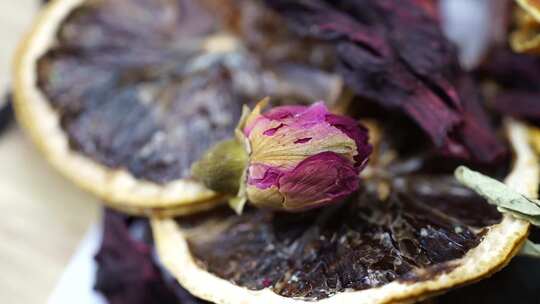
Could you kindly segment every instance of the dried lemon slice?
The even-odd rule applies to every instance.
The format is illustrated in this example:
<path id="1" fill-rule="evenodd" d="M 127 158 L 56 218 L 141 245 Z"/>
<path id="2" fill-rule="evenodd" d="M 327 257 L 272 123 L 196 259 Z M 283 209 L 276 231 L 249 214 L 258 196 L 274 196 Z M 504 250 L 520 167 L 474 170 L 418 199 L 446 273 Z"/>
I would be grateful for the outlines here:
<path id="1" fill-rule="evenodd" d="M 514 18 L 517 28 L 510 36 L 510 43 L 514 51 L 521 53 L 529 53 L 536 54 L 540 53 L 540 2 L 537 0 L 515 0 L 518 4 L 514 11 Z"/>
<path id="2" fill-rule="evenodd" d="M 313 101 L 317 98 L 336 100 L 341 90 L 341 79 L 323 69 L 328 64 L 324 49 L 301 39 L 292 39 L 276 17 L 257 2 L 241 0 L 216 1 L 174 0 L 57 0 L 49 4 L 38 19 L 31 33 L 21 46 L 16 60 L 15 85 L 15 107 L 18 120 L 53 165 L 67 177 L 83 188 L 94 193 L 116 208 L 133 213 L 183 214 L 210 208 L 221 202 L 223 197 L 205 188 L 190 177 L 189 166 L 211 145 L 232 135 L 245 102 L 255 101 L 266 95 L 293 103 Z"/>
<path id="3" fill-rule="evenodd" d="M 166 268 L 177 278 L 180 284 L 197 297 L 217 303 L 403 303 L 414 302 L 459 286 L 487 277 L 507 264 L 520 248 L 527 236 L 529 227 L 528 223 L 497 212 L 495 208 L 467 189 L 457 185 L 452 177 L 413 174 L 382 181 L 390 188 L 389 193 L 381 196 L 378 190 L 381 181 L 366 179 L 358 196 L 345 204 L 300 215 L 279 214 L 262 210 L 248 210 L 239 217 L 226 209 L 215 209 L 207 213 L 175 219 L 154 219 L 152 225 L 159 255 Z M 512 121 L 509 125 L 509 136 L 516 155 L 512 170 L 506 178 L 507 185 L 531 197 L 536 196 L 539 178 L 538 161 L 529 145 L 527 127 Z"/>

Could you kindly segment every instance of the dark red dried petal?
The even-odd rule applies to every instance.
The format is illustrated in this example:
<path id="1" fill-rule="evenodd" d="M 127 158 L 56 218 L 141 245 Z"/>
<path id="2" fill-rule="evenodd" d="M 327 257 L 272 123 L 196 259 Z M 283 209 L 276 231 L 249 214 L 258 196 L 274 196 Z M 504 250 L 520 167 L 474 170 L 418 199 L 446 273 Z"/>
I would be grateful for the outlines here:
<path id="1" fill-rule="evenodd" d="M 478 69 L 477 72 L 480 76 L 493 80 L 506 89 L 540 90 L 540 56 L 513 53 L 508 47 L 501 47 L 492 50 Z"/>
<path id="2" fill-rule="evenodd" d="M 513 52 L 508 48 L 499 48 L 493 50 L 476 72 L 483 78 L 495 82 L 499 87 L 495 95 L 490 98 L 489 105 L 491 109 L 503 115 L 508 115 L 536 122 L 540 121 L 540 57 L 523 54 L 518 54 Z"/>
<path id="3" fill-rule="evenodd" d="M 540 119 L 540 91 L 536 92 L 521 90 L 508 90 L 498 94 L 491 102 L 492 108 L 496 111 L 503 114 L 531 120 L 536 120 Z"/>
<path id="4" fill-rule="evenodd" d="M 427 12 L 430 16 L 431 17 L 435 19 L 439 19 L 440 18 L 439 13 L 438 1 L 428 0 L 412 0 L 414 1 L 416 5 L 421 6 L 423 10 Z"/>
<path id="5" fill-rule="evenodd" d="M 104 218 L 104 229 L 101 247 L 95 257 L 98 267 L 95 289 L 102 293 L 107 299 L 109 304 L 176 304 L 180 303 L 187 304 L 199 304 L 206 303 L 191 296 L 183 289 L 178 292 L 166 285 L 161 272 L 153 260 L 151 245 L 143 240 L 135 239 L 129 229 L 129 223 L 137 222 L 142 225 L 145 231 L 149 234 L 149 228 L 146 220 L 129 218 L 111 210 L 106 210 Z"/>
<path id="6" fill-rule="evenodd" d="M 450 156 L 485 162 L 494 162 L 506 152 L 506 148 L 497 138 L 485 119 L 485 114 L 478 101 L 460 93 L 460 80 L 466 73 L 460 69 L 455 48 L 444 36 L 439 26 L 438 17 L 434 10 L 434 4 L 423 0 L 380 0 L 376 1 L 366 0 L 266 0 L 266 3 L 286 18 L 292 28 L 299 34 L 331 42 L 336 46 L 337 55 L 341 63 L 339 69 L 345 80 L 358 96 L 375 102 L 389 109 L 401 111 L 415 121 L 429 136 L 436 147 Z M 489 143 L 489 150 L 479 145 Z M 471 123 L 477 118 L 476 114 L 481 122 Z"/>
<path id="7" fill-rule="evenodd" d="M 323 40 L 340 41 L 350 41 L 354 43 L 360 44 L 377 54 L 386 55 L 390 53 L 389 45 L 385 42 L 385 32 L 381 25 L 375 22 L 378 17 L 375 11 L 368 10 L 363 12 L 364 17 L 367 24 L 360 25 L 356 19 L 351 15 L 343 14 L 333 3 L 317 0 L 266 0 L 266 3 L 287 19 L 291 28 L 298 33 L 304 36 L 312 36 Z M 360 0 L 361 4 L 369 2 L 364 0 Z M 351 7 L 347 9 L 356 9 L 357 7 Z"/>
<path id="8" fill-rule="evenodd" d="M 460 95 L 462 96 L 463 107 L 461 112 L 463 121 L 461 127 L 454 132 L 450 134 L 450 138 L 455 139 L 456 142 L 462 145 L 463 150 L 470 154 L 470 158 L 486 163 L 491 161 L 500 159 L 506 155 L 506 148 L 492 135 L 496 132 L 491 126 L 488 118 L 485 112 L 481 106 L 482 102 L 482 98 L 475 82 L 470 76 L 466 75 L 458 83 Z M 466 147 L 474 147 L 476 148 L 467 150 Z"/>
<path id="9" fill-rule="evenodd" d="M 391 59 L 375 57 L 358 46 L 350 44 L 342 44 L 337 48 L 342 56 L 343 63 L 340 67 L 340 71 L 350 86 L 354 88 L 360 96 L 374 101 L 390 109 L 394 109 L 403 111 L 426 131 L 434 143 L 438 146 L 442 146 L 448 133 L 460 123 L 460 118 L 456 111 L 448 107 L 441 98 L 440 98 L 412 74 L 402 65 Z"/>
<path id="10" fill-rule="evenodd" d="M 460 108 L 460 99 L 454 81 L 459 72 L 457 49 L 446 39 L 439 26 L 439 20 L 434 18 L 426 9 L 425 3 L 418 0 L 399 1 L 393 0 L 376 1 L 381 7 L 381 17 L 390 19 L 392 24 L 388 28 L 389 34 L 389 44 L 393 46 L 396 57 L 403 61 L 413 74 L 453 107 Z"/>

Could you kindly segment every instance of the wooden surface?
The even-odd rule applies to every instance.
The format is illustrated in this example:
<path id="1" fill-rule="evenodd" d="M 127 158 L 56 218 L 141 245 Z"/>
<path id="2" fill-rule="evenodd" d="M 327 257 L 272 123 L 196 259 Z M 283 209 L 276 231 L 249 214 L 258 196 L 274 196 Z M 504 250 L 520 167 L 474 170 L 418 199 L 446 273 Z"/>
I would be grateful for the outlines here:
<path id="1" fill-rule="evenodd" d="M 79 242 L 91 223 L 96 221 L 99 208 L 96 199 L 80 191 L 53 170 L 38 153 L 16 125 L 12 125 L 9 131 L 0 135 L 0 303 L 24 304 L 29 303 L 46 303 L 48 297 Z M 11 58 L 18 42 L 30 23 L 39 3 L 39 0 L 0 0 L 0 93 L 3 93 L 9 81 Z"/>

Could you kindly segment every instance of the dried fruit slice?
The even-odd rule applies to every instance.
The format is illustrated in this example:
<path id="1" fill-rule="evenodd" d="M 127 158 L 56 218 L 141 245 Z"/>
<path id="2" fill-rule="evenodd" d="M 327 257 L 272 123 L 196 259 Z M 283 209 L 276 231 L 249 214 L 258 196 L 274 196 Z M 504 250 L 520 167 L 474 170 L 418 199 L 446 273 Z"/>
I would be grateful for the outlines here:
<path id="1" fill-rule="evenodd" d="M 514 51 L 521 53 L 540 54 L 540 1 L 536 0 L 515 0 L 519 6 L 516 7 L 514 11 L 514 17 L 517 28 L 510 36 L 510 43 Z"/>
<path id="2" fill-rule="evenodd" d="M 383 303 L 412 302 L 488 276 L 504 266 L 515 254 L 527 236 L 529 224 L 499 213 L 491 206 L 468 190 L 453 183 L 453 179 L 443 176 L 410 174 L 394 178 L 378 180 L 368 179 L 364 181 L 365 186 L 353 200 L 340 206 L 298 215 L 278 214 L 262 210 L 249 210 L 239 217 L 224 209 L 178 219 L 154 219 L 152 225 L 159 255 L 164 264 L 186 289 L 196 296 L 218 303 L 304 303 L 316 301 L 322 303 Z M 511 122 L 509 132 L 516 155 L 513 169 L 506 179 L 507 184 L 529 196 L 536 196 L 539 172 L 536 157 L 529 146 L 527 128 Z"/>
<path id="3" fill-rule="evenodd" d="M 323 69 L 330 66 L 325 50 L 306 40 L 292 39 L 276 17 L 256 1 L 236 0 L 221 1 L 167 0 L 57 0 L 48 5 L 19 51 L 15 79 L 15 105 L 18 119 L 54 166 L 79 185 L 103 198 L 115 207 L 130 212 L 184 213 L 212 207 L 221 201 L 221 197 L 192 180 L 189 175 L 191 163 L 213 144 L 231 136 L 241 113 L 243 102 L 257 100 L 267 95 L 294 103 L 312 101 L 316 98 L 338 99 L 341 89 L 341 79 Z"/>

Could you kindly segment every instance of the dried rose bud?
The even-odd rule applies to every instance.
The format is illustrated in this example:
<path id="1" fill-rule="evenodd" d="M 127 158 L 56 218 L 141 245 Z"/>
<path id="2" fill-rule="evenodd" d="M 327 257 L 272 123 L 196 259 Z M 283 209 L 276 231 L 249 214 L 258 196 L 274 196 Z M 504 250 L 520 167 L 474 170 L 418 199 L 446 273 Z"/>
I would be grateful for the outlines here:
<path id="1" fill-rule="evenodd" d="M 265 113 L 260 112 L 266 102 L 261 102 L 250 115 L 245 115 L 237 131 L 237 137 L 244 145 L 245 154 L 238 153 L 238 148 L 234 154 L 225 151 L 224 147 L 231 145 L 231 141 L 220 144 L 193 167 L 194 176 L 205 182 L 210 188 L 223 191 L 227 176 L 234 177 L 241 176 L 237 196 L 232 202 L 232 207 L 240 213 L 246 200 L 257 206 L 289 211 L 301 211 L 341 201 L 357 189 L 359 185 L 359 173 L 366 164 L 372 149 L 368 142 L 368 130 L 351 118 L 330 113 L 323 102 L 319 102 L 309 106 L 285 106 L 277 107 Z M 236 160 L 246 159 L 243 174 L 231 174 L 229 168 L 225 168 L 216 160 L 226 158 Z M 238 161 L 232 167 L 239 168 Z"/>
<path id="2" fill-rule="evenodd" d="M 250 115 L 243 130 L 251 149 L 247 174 L 246 194 L 249 201 L 256 205 L 288 210 L 304 210 L 341 200 L 358 189 L 359 179 L 358 174 L 365 164 L 372 149 L 367 142 L 367 131 L 351 118 L 331 114 L 323 103 L 319 102 L 311 106 L 285 106 L 275 108 L 262 115 L 257 109 Z"/>

